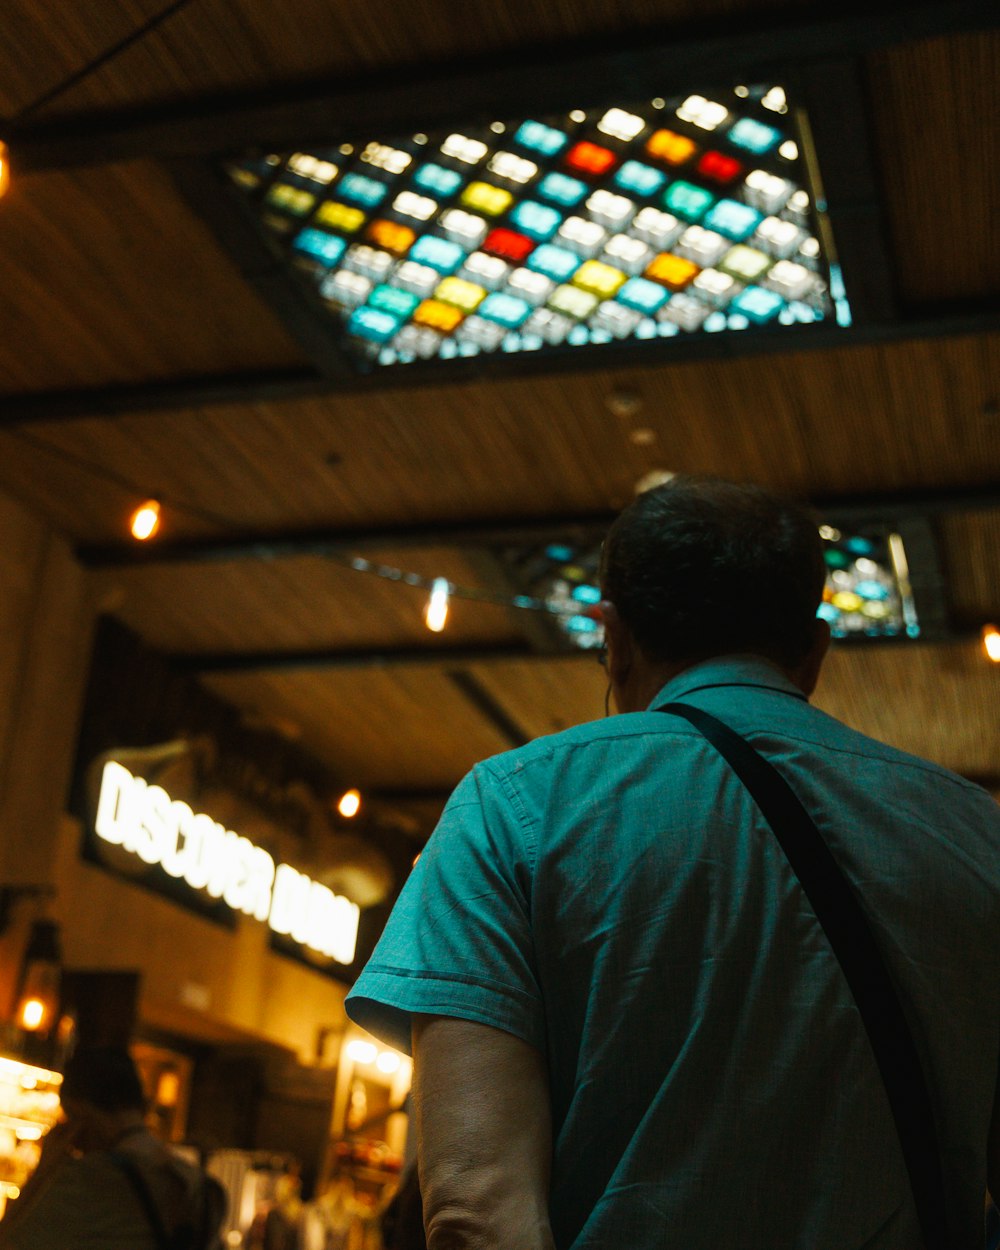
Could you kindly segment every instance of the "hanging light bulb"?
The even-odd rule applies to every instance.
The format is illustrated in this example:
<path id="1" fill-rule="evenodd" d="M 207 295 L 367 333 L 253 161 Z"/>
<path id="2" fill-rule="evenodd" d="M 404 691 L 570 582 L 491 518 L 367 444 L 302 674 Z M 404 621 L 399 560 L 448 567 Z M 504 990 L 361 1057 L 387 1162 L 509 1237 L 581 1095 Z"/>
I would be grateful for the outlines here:
<path id="1" fill-rule="evenodd" d="M 428 629 L 433 632 L 443 632 L 448 616 L 449 606 L 450 584 L 446 578 L 435 578 L 432 584 L 430 596 L 425 612 L 425 622 Z"/>
<path id="2" fill-rule="evenodd" d="M 25 954 L 15 1012 L 15 1020 L 18 1027 L 28 1033 L 47 1036 L 56 1020 L 59 994 L 61 953 L 57 926 L 53 921 L 41 920 L 33 924 Z"/>
<path id="3" fill-rule="evenodd" d="M 142 504 L 132 515 L 130 522 L 130 530 L 133 537 L 138 541 L 145 541 L 154 536 L 160 525 L 160 503 L 154 499 L 149 499 Z"/>
<path id="4" fill-rule="evenodd" d="M 994 624 L 986 624 L 982 630 L 982 639 L 984 650 L 988 659 L 996 663 L 1000 663 L 1000 630 Z"/>
<path id="5" fill-rule="evenodd" d="M 10 185 L 10 166 L 9 149 L 6 143 L 0 140 L 0 199 L 4 196 L 8 190 Z"/>
<path id="6" fill-rule="evenodd" d="M 361 793 L 356 789 L 350 789 L 341 796 L 337 806 L 337 810 L 342 817 L 349 819 L 357 815 L 361 807 Z"/>

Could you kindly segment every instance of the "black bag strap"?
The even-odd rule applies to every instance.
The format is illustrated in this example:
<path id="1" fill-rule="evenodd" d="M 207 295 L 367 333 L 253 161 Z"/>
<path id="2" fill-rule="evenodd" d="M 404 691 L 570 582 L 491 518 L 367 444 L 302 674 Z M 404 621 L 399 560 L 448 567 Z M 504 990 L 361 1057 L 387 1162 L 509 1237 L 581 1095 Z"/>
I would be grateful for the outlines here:
<path id="1" fill-rule="evenodd" d="M 137 1163 L 125 1151 L 108 1151 L 108 1157 L 120 1169 L 130 1182 L 152 1229 L 158 1250 L 170 1250 L 170 1239 L 161 1213 Z"/>
<path id="2" fill-rule="evenodd" d="M 709 713 L 688 704 L 673 702 L 657 710 L 682 717 L 696 728 L 727 761 L 750 794 L 777 838 L 837 957 L 862 1017 L 887 1093 L 901 1143 L 926 1250 L 949 1250 L 942 1169 L 930 1096 L 913 1039 L 895 989 L 862 908 L 817 827 L 783 776 L 745 739 Z"/>

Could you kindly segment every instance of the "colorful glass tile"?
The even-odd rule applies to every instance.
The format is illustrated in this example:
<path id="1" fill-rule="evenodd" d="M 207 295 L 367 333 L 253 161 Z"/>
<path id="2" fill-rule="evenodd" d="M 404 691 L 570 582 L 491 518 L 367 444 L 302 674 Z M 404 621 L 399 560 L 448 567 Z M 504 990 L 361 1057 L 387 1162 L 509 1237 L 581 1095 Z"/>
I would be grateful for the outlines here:
<path id="1" fill-rule="evenodd" d="M 732 199 L 722 199 L 712 206 L 702 220 L 702 224 L 708 229 L 719 232 L 735 242 L 742 242 L 751 236 L 762 220 L 762 214 L 756 209 Z"/>
<path id="2" fill-rule="evenodd" d="M 361 209 L 334 201 L 326 201 L 317 211 L 314 218 L 317 223 L 336 229 L 348 234 L 357 232 L 366 220 L 366 215 Z"/>
<path id="3" fill-rule="evenodd" d="M 485 252 L 515 264 L 522 263 L 535 246 L 533 239 L 524 234 L 502 228 L 492 230 L 481 246 Z"/>
<path id="4" fill-rule="evenodd" d="M 667 176 L 659 170 L 635 160 L 627 160 L 614 175 L 614 183 L 622 189 L 635 195 L 648 197 L 654 195 L 663 187 L 667 180 Z"/>
<path id="5" fill-rule="evenodd" d="M 607 263 L 624 270 L 627 274 L 634 275 L 640 273 L 651 260 L 651 251 L 648 245 L 641 240 L 628 235 L 618 234 L 610 237 L 606 243 L 602 257 Z"/>
<path id="6" fill-rule="evenodd" d="M 765 252 L 738 243 L 718 263 L 718 268 L 724 272 L 728 273 L 738 281 L 748 283 L 757 281 L 772 265 L 772 260 Z"/>
<path id="7" fill-rule="evenodd" d="M 368 306 L 386 312 L 403 321 L 409 318 L 420 302 L 420 297 L 392 285 L 382 284 L 374 289 L 368 298 Z"/>
<path id="8" fill-rule="evenodd" d="M 645 315 L 653 315 L 664 305 L 669 297 L 668 292 L 658 283 L 639 277 L 632 277 L 619 290 L 617 297 L 619 302 Z"/>
<path id="9" fill-rule="evenodd" d="M 729 130 L 727 136 L 729 142 L 752 153 L 759 155 L 768 153 L 780 143 L 783 137 L 781 132 L 774 127 L 750 117 L 745 117 L 738 120 Z"/>
<path id="10" fill-rule="evenodd" d="M 293 245 L 296 250 L 328 267 L 334 266 L 341 258 L 347 246 L 344 239 L 313 228 L 308 228 L 299 232 L 294 241 Z"/>
<path id="11" fill-rule="evenodd" d="M 760 287 L 748 286 L 733 299 L 729 306 L 730 311 L 743 315 L 756 324 L 762 324 L 775 318 L 784 306 L 785 302 L 777 293 Z"/>
<path id="12" fill-rule="evenodd" d="M 672 290 L 679 291 L 689 284 L 699 272 L 699 266 L 693 262 L 669 253 L 662 253 L 655 257 L 645 272 L 645 277 L 663 284 Z"/>
<path id="13" fill-rule="evenodd" d="M 301 188 L 292 186 L 286 183 L 278 183 L 269 190 L 266 197 L 267 203 L 288 213 L 295 216 L 305 216 L 311 211 L 316 202 L 316 195 Z"/>
<path id="14" fill-rule="evenodd" d="M 489 224 L 481 217 L 456 208 L 452 208 L 444 212 L 439 219 L 439 223 L 446 236 L 464 247 L 475 248 L 481 244 L 489 230 Z"/>
<path id="15" fill-rule="evenodd" d="M 537 186 L 536 193 L 543 198 L 571 209 L 579 204 L 591 189 L 588 185 L 580 180 L 559 172 L 553 172 L 546 175 Z"/>
<path id="16" fill-rule="evenodd" d="M 697 144 L 687 137 L 666 129 L 660 129 L 652 134 L 646 144 L 646 150 L 649 155 L 672 166 L 679 166 L 691 159 L 699 150 Z"/>
<path id="17" fill-rule="evenodd" d="M 453 306 L 434 299 L 426 299 L 418 306 L 413 315 L 414 323 L 448 334 L 452 333 L 462 320 L 464 315 L 461 310 Z"/>
<path id="18" fill-rule="evenodd" d="M 366 237 L 373 243 L 396 256 L 402 256 L 410 249 L 417 237 L 416 232 L 409 227 L 389 220 L 378 220 L 371 223 L 366 232 Z"/>
<path id="19" fill-rule="evenodd" d="M 409 259 L 432 268 L 444 275 L 453 272 L 465 258 L 465 251 L 461 246 L 453 241 L 429 235 L 423 235 L 416 240 L 409 253 Z"/>
<path id="20" fill-rule="evenodd" d="M 511 266 L 498 256 L 492 256 L 480 251 L 469 254 L 458 275 L 490 290 L 494 290 L 501 286 L 510 272 Z"/>
<path id="21" fill-rule="evenodd" d="M 565 148 L 569 141 L 567 134 L 543 123 L 529 120 L 522 123 L 515 135 L 515 142 L 546 157 L 555 157 Z"/>
<path id="22" fill-rule="evenodd" d="M 404 190 L 397 195 L 393 202 L 393 210 L 401 215 L 421 222 L 426 221 L 435 215 L 439 207 L 438 202 L 426 196 L 420 195 L 408 190 Z"/>
<path id="23" fill-rule="evenodd" d="M 348 249 L 342 266 L 375 281 L 382 281 L 392 269 L 396 262 L 395 258 L 389 253 L 365 244 L 354 244 Z"/>
<path id="24" fill-rule="evenodd" d="M 599 302 L 597 297 L 574 286 L 563 285 L 556 288 L 547 302 L 549 308 L 579 321 L 589 316 L 595 309 Z"/>
<path id="25" fill-rule="evenodd" d="M 619 164 L 619 159 L 613 151 L 588 141 L 582 141 L 573 146 L 564 159 L 567 167 L 581 173 L 597 177 L 605 175 Z"/>
<path id="26" fill-rule="evenodd" d="M 454 170 L 432 163 L 428 163 L 421 166 L 413 176 L 413 183 L 421 189 L 442 197 L 448 197 L 454 194 L 463 184 L 464 179 L 461 174 Z"/>
<path id="27" fill-rule="evenodd" d="M 595 221 L 577 216 L 573 216 L 563 221 L 555 241 L 558 245 L 573 251 L 582 257 L 588 258 L 596 256 L 608 238 L 606 230 Z"/>
<path id="28" fill-rule="evenodd" d="M 510 215 L 509 220 L 520 232 L 537 241 L 546 241 L 554 234 L 562 222 L 562 215 L 553 208 L 528 199 L 520 202 Z"/>
<path id="29" fill-rule="evenodd" d="M 366 305 L 356 309 L 348 320 L 347 329 L 349 333 L 373 343 L 384 344 L 396 334 L 402 324 L 400 319 L 386 312 Z"/>
<path id="30" fill-rule="evenodd" d="M 593 220 L 609 229 L 616 230 L 621 228 L 631 220 L 636 210 L 636 202 L 602 188 L 593 192 L 586 202 L 586 207 Z"/>
<path id="31" fill-rule="evenodd" d="M 376 209 L 387 196 L 389 189 L 388 184 L 360 174 L 351 172 L 344 175 L 337 187 L 337 195 L 344 199 L 368 209 Z"/>
<path id="32" fill-rule="evenodd" d="M 711 131 L 718 129 L 728 119 L 729 111 L 725 105 L 702 96 L 695 94 L 688 97 L 676 110 L 676 114 L 682 120 L 706 130 Z"/>
<path id="33" fill-rule="evenodd" d="M 485 319 L 497 322 L 511 330 L 521 325 L 531 312 L 531 305 L 525 300 L 503 293 L 492 293 L 483 301 L 478 310 L 479 315 Z"/>
<path id="34" fill-rule="evenodd" d="M 553 245 L 544 245 L 534 250 L 527 260 L 527 267 L 541 273 L 557 282 L 563 281 L 571 276 L 580 265 L 580 257 L 574 253 Z"/>
<path id="35" fill-rule="evenodd" d="M 435 298 L 446 303 L 456 306 L 466 313 L 474 311 L 487 295 L 486 288 L 454 276 L 450 276 L 443 279 L 434 291 Z"/>
<path id="36" fill-rule="evenodd" d="M 664 192 L 663 201 L 666 207 L 673 213 L 691 222 L 698 222 L 713 204 L 715 199 L 711 192 L 702 187 L 684 180 L 677 180 Z"/>
<path id="37" fill-rule="evenodd" d="M 621 271 L 596 260 L 587 260 L 573 276 L 572 283 L 583 290 L 606 299 L 612 297 L 626 281 L 627 275 Z"/>
<path id="38" fill-rule="evenodd" d="M 539 168 L 535 162 L 511 152 L 501 151 L 494 154 L 488 165 L 489 170 L 501 178 L 521 185 L 528 182 L 537 175 Z"/>
<path id="39" fill-rule="evenodd" d="M 480 141 L 458 133 L 454 133 L 447 138 L 441 146 L 441 151 L 445 155 L 469 165 L 475 165 L 486 156 L 489 150 L 488 145 Z"/>
<path id="40" fill-rule="evenodd" d="M 463 205 L 476 211 L 491 216 L 499 216 L 508 210 L 514 199 L 510 191 L 481 181 L 474 181 L 465 188 L 460 198 Z"/>
<path id="41" fill-rule="evenodd" d="M 697 165 L 698 173 L 709 180 L 724 185 L 731 183 L 743 172 L 744 167 L 741 162 L 716 150 L 709 150 L 700 159 Z"/>
<path id="42" fill-rule="evenodd" d="M 394 175 L 402 174 L 412 162 L 412 156 L 407 152 L 379 142 L 371 142 L 361 151 L 361 160 Z"/>

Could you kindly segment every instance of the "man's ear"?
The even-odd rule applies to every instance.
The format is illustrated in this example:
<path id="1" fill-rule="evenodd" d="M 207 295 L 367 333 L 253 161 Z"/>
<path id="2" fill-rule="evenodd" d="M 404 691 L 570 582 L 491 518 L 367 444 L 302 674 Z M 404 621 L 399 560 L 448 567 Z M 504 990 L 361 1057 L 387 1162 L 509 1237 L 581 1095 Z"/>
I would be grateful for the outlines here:
<path id="1" fill-rule="evenodd" d="M 616 687 L 624 684 L 633 666 L 634 656 L 634 641 L 630 631 L 613 603 L 603 599 L 600 604 L 600 610 L 605 629 L 605 639 L 608 655 L 607 669 L 612 682 Z"/>

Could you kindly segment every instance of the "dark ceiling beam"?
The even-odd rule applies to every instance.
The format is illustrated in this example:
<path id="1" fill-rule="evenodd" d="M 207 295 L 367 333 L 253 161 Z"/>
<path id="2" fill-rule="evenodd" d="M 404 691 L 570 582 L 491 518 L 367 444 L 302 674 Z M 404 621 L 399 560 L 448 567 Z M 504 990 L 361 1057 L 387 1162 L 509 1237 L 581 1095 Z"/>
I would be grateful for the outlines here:
<path id="1" fill-rule="evenodd" d="M 559 516 L 523 518 L 514 520 L 450 521 L 420 525 L 403 523 L 365 530 L 319 530 L 179 540 L 142 545 L 131 544 L 79 545 L 75 552 L 80 562 L 89 569 L 122 569 L 167 564 L 281 560 L 290 558 L 338 556 L 375 550 L 397 551 L 441 547 L 490 548 L 536 544 L 558 539 L 568 541 L 595 541 L 604 535 L 616 512 L 598 512 Z M 866 495 L 845 495 L 816 498 L 809 503 L 824 520 L 840 524 L 885 521 L 895 522 L 914 516 L 923 517 L 1000 510 L 1000 481 L 975 486 Z"/>
<path id="2" fill-rule="evenodd" d="M 716 20 L 613 38 L 606 35 L 571 44 L 532 48 L 476 61 L 401 68 L 331 86 L 328 81 L 290 86 L 261 93 L 210 97 L 128 109 L 95 111 L 7 128 L 13 167 L 26 173 L 141 158 L 176 158 L 346 140 L 490 120 L 514 111 L 553 113 L 580 106 L 581 84 L 586 84 L 587 104 L 596 105 L 752 77 L 771 78 L 787 67 L 832 58 L 857 56 L 898 43 L 994 26 L 996 7 L 990 0 L 936 0 L 932 3 L 866 3 L 849 0 L 834 9 L 803 14 L 801 9 L 727 15 L 724 24 Z"/>
<path id="3" fill-rule="evenodd" d="M 168 657 L 172 668 L 181 673 L 220 676 L 258 672 L 283 673 L 348 670 L 352 671 L 409 666 L 431 666 L 443 668 L 508 660 L 552 659 L 557 656 L 583 654 L 552 649 L 547 653 L 534 652 L 522 643 L 504 643 L 492 645 L 429 645 L 420 647 L 348 648 L 315 648 L 306 650 L 177 654 Z"/>
<path id="4" fill-rule="evenodd" d="M 825 324 L 766 327 L 734 333 L 695 335 L 577 349 L 565 346 L 540 352 L 503 353 L 437 362 L 421 362 L 349 376 L 325 376 L 315 367 L 288 367 L 100 387 L 0 394 L 0 429 L 83 419 L 152 415 L 168 411 L 190 412 L 204 407 L 269 403 L 368 391 L 506 381 L 518 377 L 582 373 L 811 351 L 822 351 L 944 338 L 959 338 L 1000 332 L 1000 299 L 990 299 L 916 309 L 897 322 L 857 324 L 849 328 Z"/>

